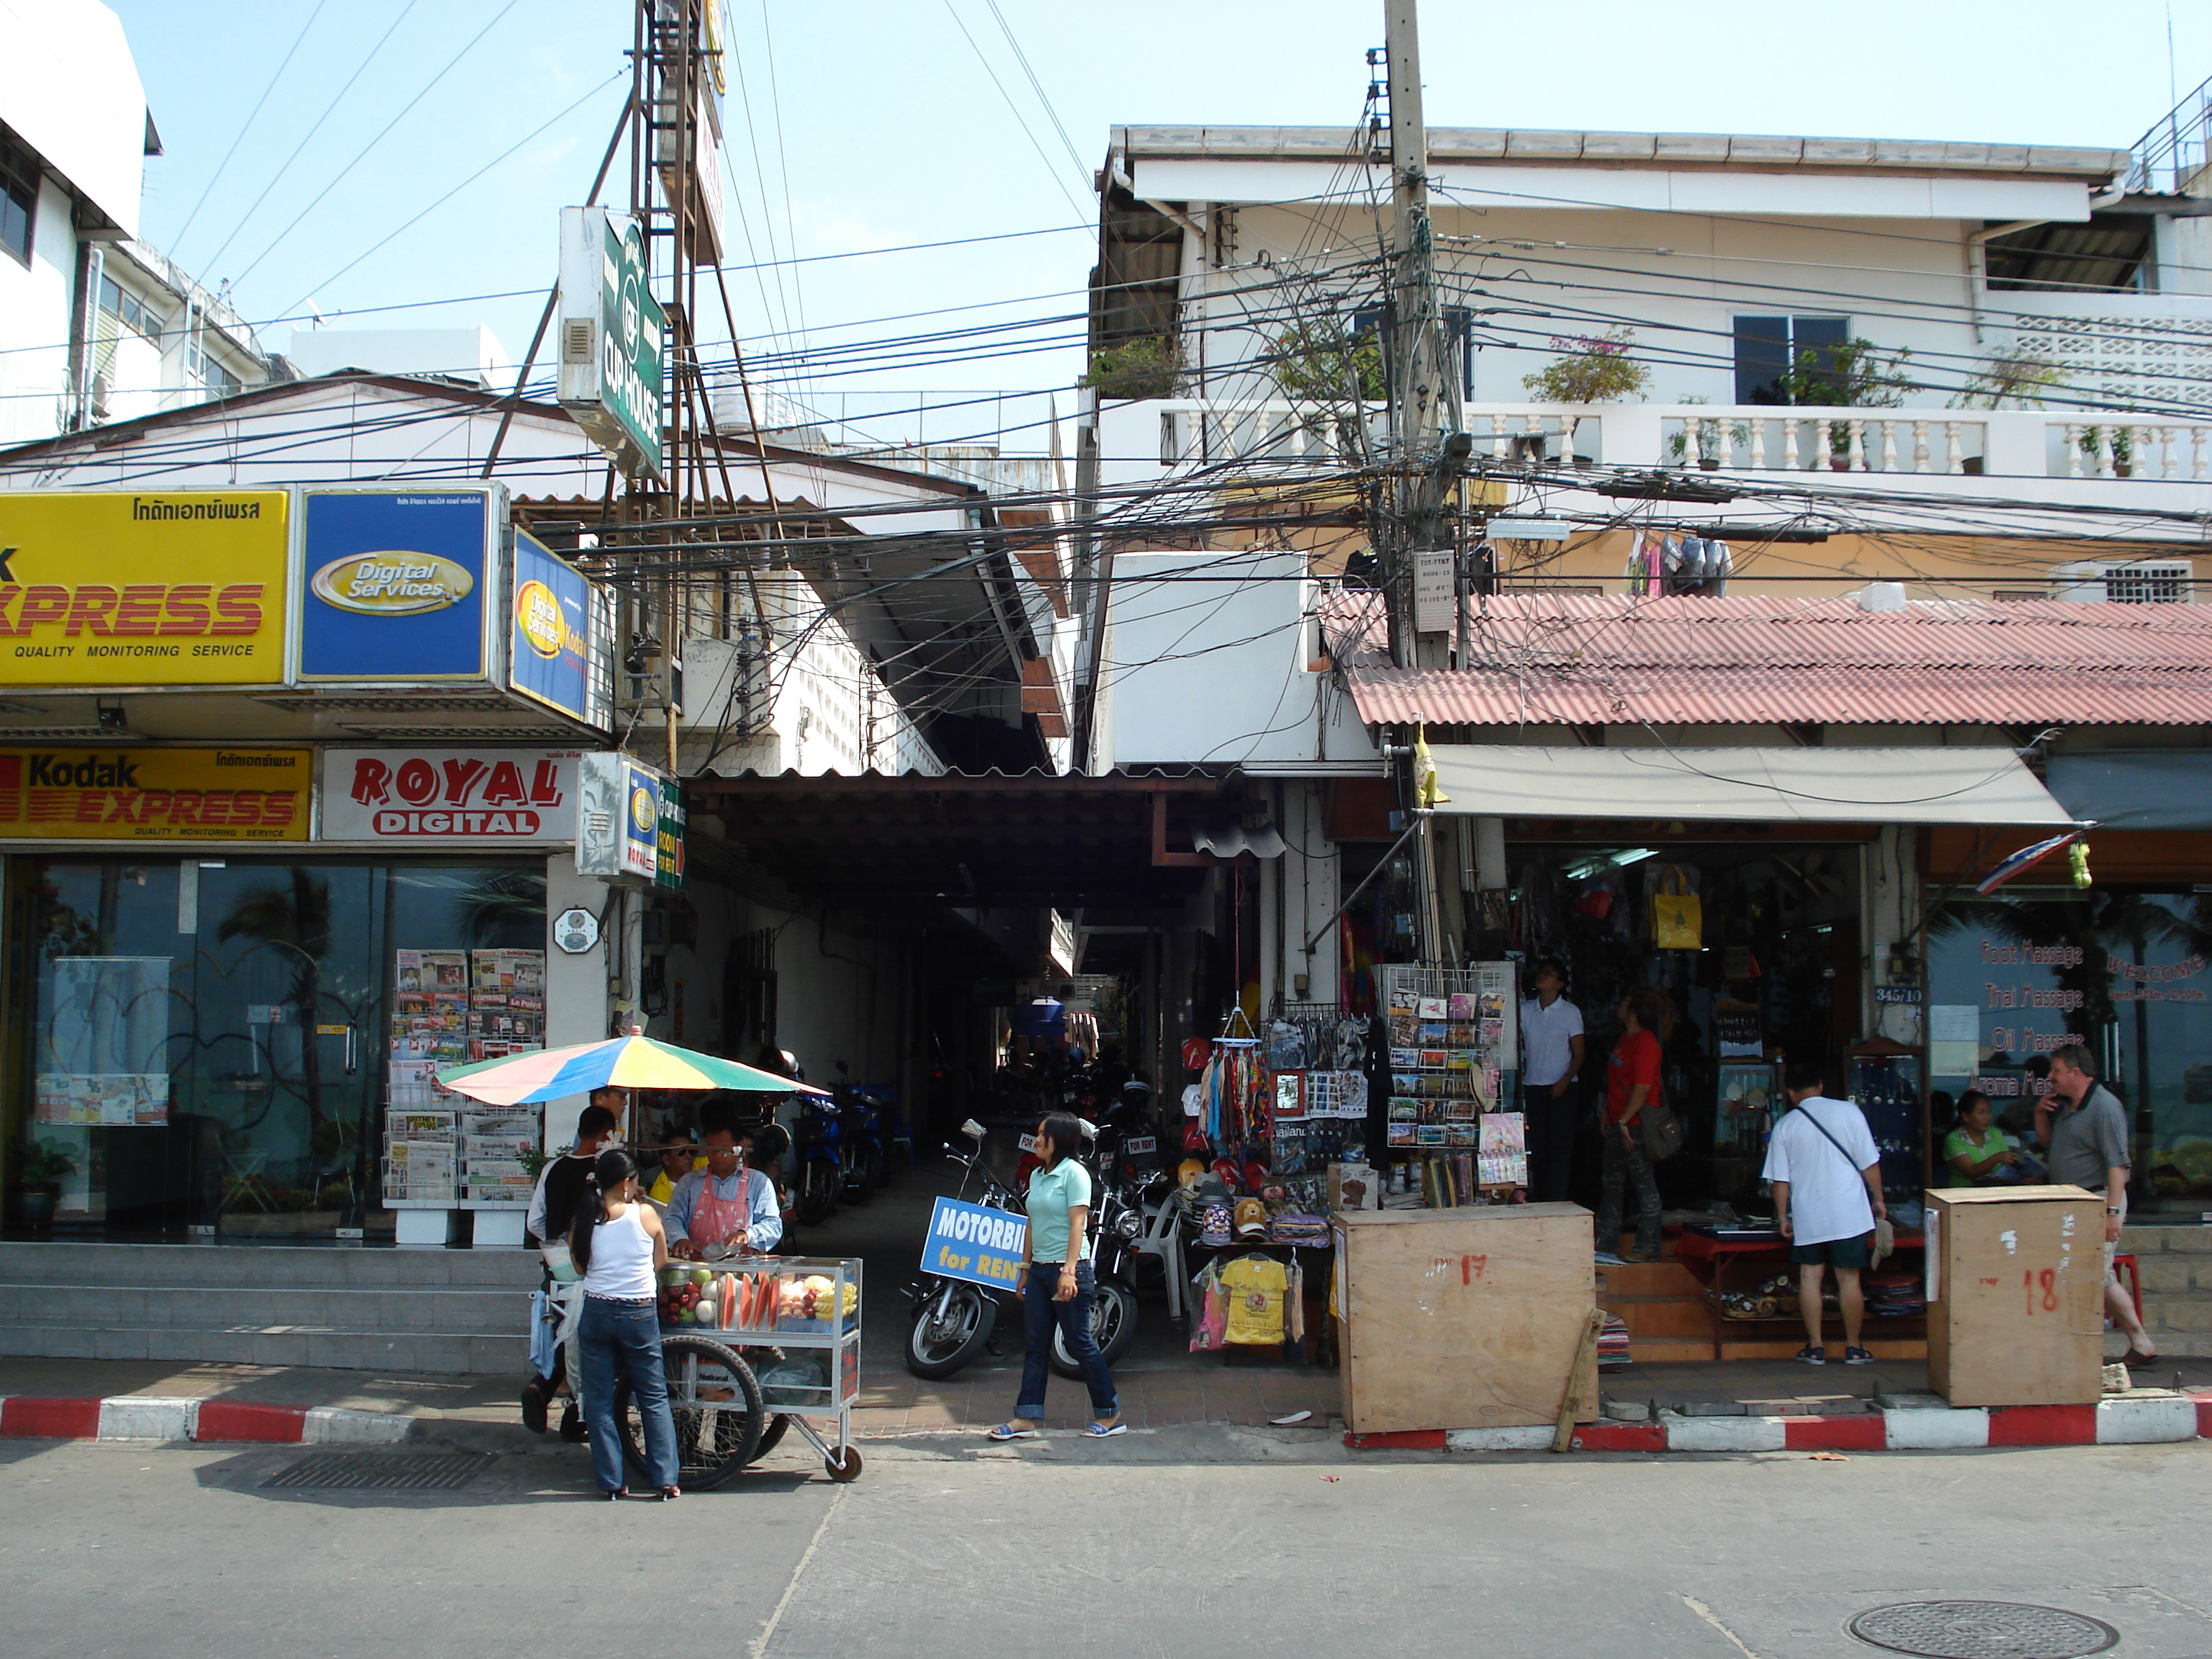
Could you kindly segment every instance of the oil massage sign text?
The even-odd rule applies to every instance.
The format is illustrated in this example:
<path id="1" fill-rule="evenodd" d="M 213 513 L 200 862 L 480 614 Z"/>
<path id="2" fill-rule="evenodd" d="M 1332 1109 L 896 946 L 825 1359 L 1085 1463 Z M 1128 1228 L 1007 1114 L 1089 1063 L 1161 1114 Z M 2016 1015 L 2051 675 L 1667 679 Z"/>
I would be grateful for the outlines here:
<path id="1" fill-rule="evenodd" d="M 187 492 L 156 496 L 116 490 L 0 495 L 0 684 L 21 687 L 180 686 L 279 683 L 283 679 L 287 588 L 288 497 L 281 491 Z"/>

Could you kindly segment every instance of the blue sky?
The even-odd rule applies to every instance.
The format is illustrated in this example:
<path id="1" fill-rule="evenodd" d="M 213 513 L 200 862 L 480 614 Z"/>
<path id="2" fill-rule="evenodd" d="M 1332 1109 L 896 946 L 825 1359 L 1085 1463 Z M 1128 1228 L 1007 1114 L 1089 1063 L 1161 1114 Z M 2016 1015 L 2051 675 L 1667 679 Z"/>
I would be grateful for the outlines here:
<path id="1" fill-rule="evenodd" d="M 228 280 L 248 319 L 275 319 L 311 297 L 332 321 L 370 307 L 543 288 L 554 273 L 559 207 L 581 198 L 613 125 L 631 21 L 623 0 L 110 0 L 124 20 L 167 153 L 149 163 L 143 234 L 210 283 Z M 1018 64 L 986 0 L 850 0 L 842 5 L 731 0 L 732 40 L 750 102 L 730 89 L 731 159 L 750 236 L 734 235 L 736 263 L 1079 225 L 1090 216 L 1086 181 L 1115 122 L 1350 124 L 1367 82 L 1362 52 L 1382 38 L 1382 1 L 1122 0 L 1113 7 L 998 0 L 1079 163 Z M 2159 0 L 2084 5 L 2033 0 L 1861 0 L 1851 7 L 1608 0 L 1518 7 L 1429 0 L 1423 20 L 1428 118 L 1433 125 L 1775 132 L 2125 146 L 2168 107 L 2167 7 Z M 804 329 L 826 340 L 1079 308 L 1091 247 L 1081 232 L 731 275 L 749 349 Z M 907 374 L 854 376 L 839 386 L 1033 388 L 1069 385 L 1082 366 L 1073 347 Z M 489 323 L 519 356 L 541 300 L 520 295 L 354 317 L 356 326 Z M 2180 87 L 2212 74 L 2212 6 L 2172 9 Z M 838 325 L 1004 300 L 1025 303 L 838 332 Z M 223 166 L 263 88 L 270 95 Z M 290 323 L 275 322 L 267 340 L 281 349 Z"/>

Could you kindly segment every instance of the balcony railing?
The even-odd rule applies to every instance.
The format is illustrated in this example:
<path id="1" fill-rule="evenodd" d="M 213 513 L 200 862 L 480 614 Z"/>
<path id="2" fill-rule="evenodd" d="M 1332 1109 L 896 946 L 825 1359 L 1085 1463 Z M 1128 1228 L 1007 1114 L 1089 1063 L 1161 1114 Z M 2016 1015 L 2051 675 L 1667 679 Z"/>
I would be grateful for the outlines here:
<path id="1" fill-rule="evenodd" d="M 1470 405 L 1463 415 L 1477 454 L 1499 465 L 1668 467 L 1735 471 L 2203 481 L 2212 478 L 2212 418 L 2060 416 L 2045 411 L 1633 404 L 1516 404 Z M 1364 444 L 1349 413 L 1285 403 L 1210 404 L 1192 400 L 1158 400 L 1103 407 L 1101 447 L 1117 474 L 1146 473 L 1156 445 L 1158 471 L 1238 459 L 1339 465 L 1380 450 L 1385 427 L 1379 405 L 1364 410 Z"/>

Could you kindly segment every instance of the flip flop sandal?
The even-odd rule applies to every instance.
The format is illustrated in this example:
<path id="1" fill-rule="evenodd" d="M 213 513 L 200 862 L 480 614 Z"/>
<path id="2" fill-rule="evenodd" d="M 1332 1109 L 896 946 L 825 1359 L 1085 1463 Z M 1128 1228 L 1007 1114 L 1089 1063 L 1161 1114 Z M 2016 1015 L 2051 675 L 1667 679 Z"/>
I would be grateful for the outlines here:
<path id="1" fill-rule="evenodd" d="M 1117 1421 L 1110 1425 L 1097 1421 L 1088 1424 L 1083 1432 L 1085 1437 L 1105 1438 L 1124 1434 L 1128 1431 L 1126 1423 Z"/>
<path id="2" fill-rule="evenodd" d="M 1038 1431 L 1032 1429 L 1017 1429 L 1010 1423 L 1005 1423 L 993 1428 L 988 1432 L 987 1438 L 994 1442 L 1009 1442 L 1020 1439 L 1037 1437 Z"/>

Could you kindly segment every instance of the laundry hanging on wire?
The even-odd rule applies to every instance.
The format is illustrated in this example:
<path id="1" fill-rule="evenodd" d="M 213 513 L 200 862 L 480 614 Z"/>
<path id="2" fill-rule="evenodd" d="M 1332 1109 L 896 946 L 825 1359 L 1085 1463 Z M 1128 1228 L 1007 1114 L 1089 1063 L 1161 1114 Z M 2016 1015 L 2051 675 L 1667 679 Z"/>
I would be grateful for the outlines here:
<path id="1" fill-rule="evenodd" d="M 1634 596 L 1692 595 L 1725 597 L 1732 568 L 1732 552 L 1728 543 L 1721 539 L 1638 530 L 1633 535 L 1625 572 L 1630 593 Z"/>

